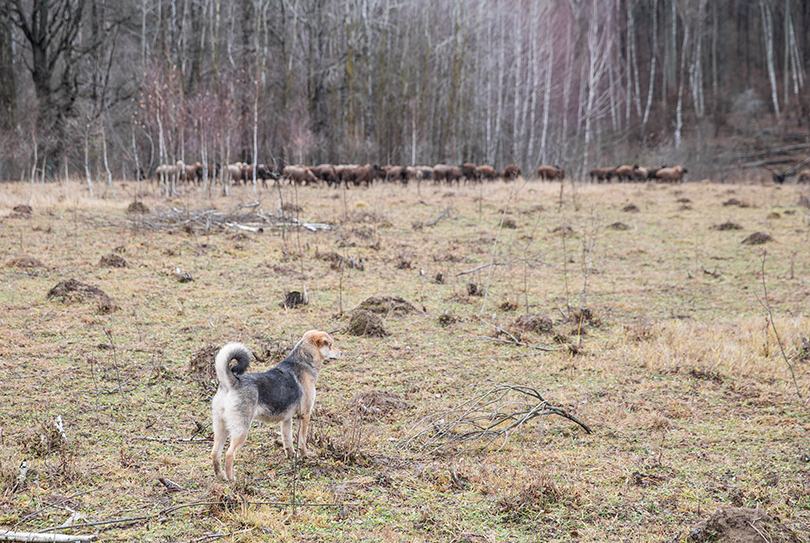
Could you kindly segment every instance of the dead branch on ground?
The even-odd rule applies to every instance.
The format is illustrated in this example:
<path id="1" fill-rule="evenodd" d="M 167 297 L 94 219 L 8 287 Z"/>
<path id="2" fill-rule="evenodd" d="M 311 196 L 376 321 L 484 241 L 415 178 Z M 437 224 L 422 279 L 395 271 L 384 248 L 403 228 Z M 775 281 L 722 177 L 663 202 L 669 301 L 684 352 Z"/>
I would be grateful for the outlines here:
<path id="1" fill-rule="evenodd" d="M 399 445 L 421 452 L 436 454 L 452 452 L 462 452 L 474 448 L 483 449 L 498 438 L 504 440 L 499 449 L 505 446 L 512 434 L 534 418 L 549 415 L 557 415 L 572 421 L 584 429 L 586 433 L 592 433 L 589 426 L 563 409 L 553 405 L 543 398 L 537 390 L 529 386 L 513 385 L 501 385 L 482 393 L 453 409 L 426 417 L 419 424 L 422 428 Z"/>
<path id="2" fill-rule="evenodd" d="M 266 229 L 277 229 L 299 227 L 312 231 L 333 229 L 332 225 L 321 223 L 313 223 L 302 221 L 279 210 L 276 214 L 262 211 L 260 204 L 239 207 L 253 210 L 248 212 L 221 212 L 211 209 L 199 211 L 182 210 L 175 207 L 163 212 L 157 212 L 148 218 L 138 217 L 137 221 L 139 226 L 147 226 L 156 230 L 167 230 L 175 228 L 196 228 L 205 231 L 215 230 L 224 231 L 239 231 L 260 232 Z"/>

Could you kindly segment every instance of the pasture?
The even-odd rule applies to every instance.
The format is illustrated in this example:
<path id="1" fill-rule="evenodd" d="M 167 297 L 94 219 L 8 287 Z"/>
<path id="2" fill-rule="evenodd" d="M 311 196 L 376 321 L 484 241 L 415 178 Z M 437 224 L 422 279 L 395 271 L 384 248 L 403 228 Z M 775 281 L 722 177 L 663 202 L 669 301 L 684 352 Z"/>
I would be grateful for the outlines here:
<path id="1" fill-rule="evenodd" d="M 173 199 L 142 197 L 146 213 L 133 212 L 134 183 L 116 183 L 116 197 L 90 199 L 81 184 L 0 184 L 0 369 L 0 529 L 94 535 L 109 541 L 685 541 L 692 527 L 723 507 L 758 507 L 782 523 L 768 541 L 801 541 L 810 537 L 810 249 L 808 186 L 687 183 L 593 185 L 519 180 L 458 187 L 381 184 L 349 190 L 312 187 L 234 188 L 229 197 L 208 198 L 191 189 Z M 210 348 L 239 340 L 257 353 L 251 370 L 269 369 L 307 329 L 332 331 L 344 356 L 321 371 L 310 433 L 314 457 L 294 463 L 285 459 L 276 425 L 255 425 L 236 464 L 236 485 L 214 479 L 210 458 L 212 380 L 206 372 Z M 593 433 L 556 414 L 534 418 L 489 442 L 483 439 L 436 449 L 424 445 L 446 425 L 470 401 L 500 385 L 526 386 L 588 425 Z M 398 296 L 413 305 L 383 309 L 384 337 L 350 335 L 353 310 L 372 296 Z M 69 278 L 97 287 L 113 301 L 48 297 L 50 289 Z M 528 398 L 512 392 L 489 406 L 494 417 L 518 411 Z M 286 293 L 305 290 L 308 304 L 290 308 Z M 773 238 L 757 245 L 742 242 L 757 232 Z M 330 226 L 312 231 L 294 226 L 295 221 Z"/>

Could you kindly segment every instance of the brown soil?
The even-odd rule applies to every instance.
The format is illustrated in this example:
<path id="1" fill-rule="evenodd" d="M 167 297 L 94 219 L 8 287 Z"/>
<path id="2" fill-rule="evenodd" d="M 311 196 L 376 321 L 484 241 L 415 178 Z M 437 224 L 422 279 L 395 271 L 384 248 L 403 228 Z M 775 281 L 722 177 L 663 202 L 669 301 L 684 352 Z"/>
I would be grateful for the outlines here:
<path id="1" fill-rule="evenodd" d="M 46 267 L 42 262 L 35 258 L 27 255 L 22 255 L 24 256 L 15 257 L 11 259 L 6 263 L 6 267 L 11 268 L 25 269 L 44 268 Z"/>
<path id="2" fill-rule="evenodd" d="M 383 320 L 378 316 L 370 311 L 363 309 L 357 309 L 352 314 L 347 331 L 350 335 L 372 337 L 384 337 L 390 335 L 384 328 Z"/>
<path id="3" fill-rule="evenodd" d="M 631 229 L 629 228 L 631 227 L 624 223 L 620 222 L 615 222 L 607 226 L 608 229 L 619 231 L 625 231 Z"/>
<path id="4" fill-rule="evenodd" d="M 373 313 L 381 314 L 385 315 L 398 314 L 402 315 L 412 313 L 418 311 L 414 305 L 400 297 L 383 295 L 371 297 L 362 302 L 356 309 L 360 309 L 369 311 Z"/>
<path id="5" fill-rule="evenodd" d="M 731 221 L 727 221 L 727 222 L 717 225 L 711 227 L 712 230 L 723 231 L 740 230 L 743 228 L 740 225 Z"/>
<path id="6" fill-rule="evenodd" d="M 216 346 L 209 344 L 197 350 L 193 355 L 190 360 L 188 369 L 193 381 L 196 381 L 204 390 L 213 394 L 216 390 L 217 386 L 216 381 L 215 358 L 219 350 Z"/>
<path id="7" fill-rule="evenodd" d="M 622 211 L 627 212 L 636 213 L 640 211 L 637 205 L 631 203 L 627 205 L 622 208 Z"/>
<path id="8" fill-rule="evenodd" d="M 82 283 L 74 279 L 70 279 L 59 283 L 48 292 L 47 298 L 58 300 L 65 304 L 85 302 L 89 299 L 95 299 L 100 313 L 105 314 L 111 313 L 119 309 L 115 301 L 100 289 L 94 286 Z"/>
<path id="9" fill-rule="evenodd" d="M 532 332 L 542 334 L 553 333 L 553 322 L 549 317 L 533 314 L 524 314 L 511 323 L 509 327 L 510 332 Z"/>
<path id="10" fill-rule="evenodd" d="M 12 209 L 13 213 L 9 215 L 9 218 L 17 218 L 28 219 L 32 217 L 33 211 L 32 206 L 21 204 L 16 206 Z"/>
<path id="11" fill-rule="evenodd" d="M 127 208 L 127 213 L 134 214 L 146 214 L 150 212 L 149 207 L 139 201 L 135 201 L 130 204 Z"/>
<path id="12" fill-rule="evenodd" d="M 760 245 L 769 242 L 774 241 L 770 235 L 760 232 L 754 232 L 754 233 L 745 238 L 741 243 L 747 245 Z"/>
<path id="13" fill-rule="evenodd" d="M 779 522 L 779 520 L 758 509 L 740 508 L 719 509 L 710 519 L 701 522 L 691 529 L 686 542 L 691 543 L 706 543 L 710 542 L 727 543 L 761 543 L 765 541 L 773 543 L 801 543 L 801 539 L 790 529 Z"/>
<path id="14" fill-rule="evenodd" d="M 282 307 L 293 308 L 303 305 L 307 305 L 307 300 L 304 294 L 298 291 L 286 292 L 284 301 L 280 304 Z"/>
<path id="15" fill-rule="evenodd" d="M 99 262 L 99 267 L 120 268 L 124 268 L 128 267 L 127 261 L 119 255 L 112 253 L 102 256 Z"/>

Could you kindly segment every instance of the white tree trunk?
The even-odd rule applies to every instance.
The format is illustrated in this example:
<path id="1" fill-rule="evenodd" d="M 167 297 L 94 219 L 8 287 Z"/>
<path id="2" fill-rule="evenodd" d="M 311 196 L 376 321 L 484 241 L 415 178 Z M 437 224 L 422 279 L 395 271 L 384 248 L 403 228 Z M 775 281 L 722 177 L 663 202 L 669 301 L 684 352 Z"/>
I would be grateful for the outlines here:
<path id="1" fill-rule="evenodd" d="M 775 70 L 774 47 L 773 16 L 773 7 L 770 0 L 760 0 L 760 9 L 762 17 L 763 31 L 765 40 L 768 75 L 772 93 L 772 99 L 777 120 L 781 117 L 780 108 L 778 98 L 778 91 Z"/>

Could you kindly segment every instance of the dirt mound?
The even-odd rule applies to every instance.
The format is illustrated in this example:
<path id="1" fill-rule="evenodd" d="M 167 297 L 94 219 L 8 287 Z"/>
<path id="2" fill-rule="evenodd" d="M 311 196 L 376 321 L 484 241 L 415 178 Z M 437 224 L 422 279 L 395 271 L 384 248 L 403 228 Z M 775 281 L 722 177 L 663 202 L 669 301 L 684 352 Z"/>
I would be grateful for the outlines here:
<path id="1" fill-rule="evenodd" d="M 717 225 L 710 227 L 711 230 L 724 231 L 740 230 L 743 228 L 740 225 L 731 221 L 727 221 L 727 222 Z"/>
<path id="2" fill-rule="evenodd" d="M 625 205 L 622 209 L 623 212 L 627 212 L 636 213 L 640 211 L 638 207 L 634 204 L 630 203 L 630 204 Z"/>
<path id="3" fill-rule="evenodd" d="M 620 222 L 615 222 L 607 226 L 608 229 L 619 231 L 625 231 L 631 229 L 629 228 L 631 227 L 624 223 Z"/>
<path id="4" fill-rule="evenodd" d="M 549 317 L 533 314 L 524 314 L 519 317 L 509 325 L 510 332 L 532 332 L 540 334 L 553 333 L 553 322 Z"/>
<path id="5" fill-rule="evenodd" d="M 115 301 L 100 289 L 94 286 L 82 283 L 74 279 L 70 279 L 59 283 L 48 292 L 47 298 L 58 300 L 65 304 L 74 303 L 80 303 L 90 299 L 95 299 L 99 312 L 103 314 L 109 314 L 119 309 Z"/>
<path id="6" fill-rule="evenodd" d="M 747 245 L 760 245 L 769 242 L 774 241 L 770 235 L 760 232 L 754 232 L 754 233 L 745 238 L 741 243 Z"/>
<path id="7" fill-rule="evenodd" d="M 810 208 L 810 199 L 806 196 L 800 196 L 795 205 L 798 207 Z"/>
<path id="8" fill-rule="evenodd" d="M 775 543 L 801 543 L 802 541 L 793 531 L 779 522 L 779 520 L 758 509 L 740 508 L 729 508 L 717 511 L 710 519 L 701 522 L 691 529 L 687 539 L 687 543 L 706 543 L 710 542 L 727 543 L 760 543 L 764 541 Z"/>
<path id="9" fill-rule="evenodd" d="M 285 298 L 283 302 L 279 306 L 287 308 L 294 308 L 302 305 L 306 305 L 308 302 L 306 294 L 299 291 L 290 291 L 285 294 Z"/>
<path id="10" fill-rule="evenodd" d="M 730 198 L 730 199 L 722 203 L 723 207 L 736 206 L 743 208 L 751 207 L 747 204 L 748 203 L 743 202 L 736 198 Z"/>
<path id="11" fill-rule="evenodd" d="M 370 391 L 361 394 L 352 400 L 351 406 L 358 410 L 365 415 L 378 416 L 407 409 L 410 406 L 397 394 L 380 391 Z"/>
<path id="12" fill-rule="evenodd" d="M 27 219 L 31 217 L 33 213 L 33 210 L 31 206 L 23 204 L 20 204 L 11 209 L 13 211 L 9 216 L 9 218 L 18 218 Z"/>
<path id="13" fill-rule="evenodd" d="M 558 226 L 551 230 L 551 233 L 563 236 L 573 236 L 575 233 L 572 227 L 566 225 L 564 226 Z"/>
<path id="14" fill-rule="evenodd" d="M 347 331 L 351 335 L 357 336 L 376 337 L 384 337 L 390 334 L 385 330 L 383 320 L 378 316 L 370 311 L 363 309 L 358 309 L 353 312 Z"/>
<path id="15" fill-rule="evenodd" d="M 150 211 L 146 205 L 139 201 L 134 201 L 128 205 L 126 212 L 132 214 L 148 214 Z"/>
<path id="16" fill-rule="evenodd" d="M 467 292 L 469 296 L 484 296 L 484 289 L 478 285 L 471 282 L 467 284 Z"/>
<path id="17" fill-rule="evenodd" d="M 128 267 L 127 261 L 119 255 L 114 253 L 109 253 L 111 254 L 104 255 L 100 258 L 99 265 L 100 267 L 119 268 L 124 268 Z"/>
<path id="18" fill-rule="evenodd" d="M 217 386 L 215 364 L 215 358 L 218 352 L 218 347 L 209 344 L 197 350 L 190 359 L 188 369 L 192 380 L 198 383 L 203 389 L 203 390 L 212 394 L 216 392 Z"/>
<path id="19" fill-rule="evenodd" d="M 42 262 L 35 258 L 27 255 L 23 255 L 21 256 L 12 258 L 6 263 L 6 267 L 10 268 L 27 269 L 44 268 L 46 267 Z"/>
<path id="20" fill-rule="evenodd" d="M 371 297 L 362 302 L 356 309 L 369 311 L 373 313 L 388 315 L 395 314 L 403 315 L 413 313 L 418 311 L 414 305 L 400 297 L 383 295 Z"/>

